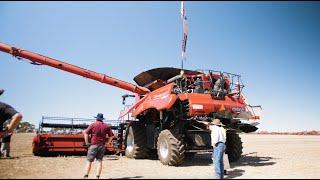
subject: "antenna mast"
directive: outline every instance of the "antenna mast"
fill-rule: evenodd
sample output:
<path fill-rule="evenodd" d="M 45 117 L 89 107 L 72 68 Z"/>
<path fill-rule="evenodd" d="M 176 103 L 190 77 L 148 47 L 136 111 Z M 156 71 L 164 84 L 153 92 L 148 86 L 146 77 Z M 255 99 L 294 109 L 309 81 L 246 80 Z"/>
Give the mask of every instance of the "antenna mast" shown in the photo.
<path fill-rule="evenodd" d="M 186 59 L 186 46 L 187 40 L 188 28 L 188 24 L 185 10 L 184 1 L 181 1 L 181 9 L 180 11 L 181 17 L 183 28 L 183 32 L 182 45 L 181 62 L 181 70 L 183 70 L 183 63 Z"/>

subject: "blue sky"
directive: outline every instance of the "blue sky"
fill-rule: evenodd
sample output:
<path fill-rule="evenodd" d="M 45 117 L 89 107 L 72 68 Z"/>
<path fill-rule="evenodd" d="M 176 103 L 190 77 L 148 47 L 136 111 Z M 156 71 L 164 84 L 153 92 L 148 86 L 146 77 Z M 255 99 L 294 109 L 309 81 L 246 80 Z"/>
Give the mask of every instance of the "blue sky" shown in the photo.
<path fill-rule="evenodd" d="M 318 70 L 320 66 L 320 3 L 316 2 L 186 2 L 186 13 L 189 24 L 186 69 L 213 69 L 240 74 L 246 86 L 244 92 L 250 104 L 261 104 L 263 108 L 263 115 L 258 130 L 278 131 L 319 130 L 320 126 L 318 117 L 320 96 L 320 86 L 317 82 L 320 74 Z M 180 57 L 182 30 L 180 15 L 180 1 L 174 2 L 0 2 L 0 41 L 92 70 L 133 83 L 133 77 L 143 71 L 158 67 L 180 67 Z M 19 61 L 4 53 L 0 53 L 0 86 L 7 91 L 0 97 L 1 101 L 8 103 L 24 114 L 24 120 L 37 124 L 42 116 L 58 116 L 91 118 L 101 111 L 107 118 L 116 119 L 122 107 L 120 96 L 128 92 L 46 66 L 33 66 L 23 61 Z"/>

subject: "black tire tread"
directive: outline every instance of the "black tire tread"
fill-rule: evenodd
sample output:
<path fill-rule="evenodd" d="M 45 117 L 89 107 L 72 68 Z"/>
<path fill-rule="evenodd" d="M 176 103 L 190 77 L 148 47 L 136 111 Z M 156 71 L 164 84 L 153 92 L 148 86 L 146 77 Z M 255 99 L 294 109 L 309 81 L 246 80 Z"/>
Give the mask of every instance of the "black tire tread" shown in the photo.
<path fill-rule="evenodd" d="M 172 166 L 176 166 L 180 165 L 183 161 L 185 157 L 185 146 L 183 142 L 179 140 L 168 130 L 164 130 L 160 133 L 157 145 L 158 149 L 158 156 L 162 164 Z M 171 152 L 169 149 L 169 159 L 170 160 L 166 161 L 160 158 L 161 157 L 159 148 L 160 146 L 160 137 L 162 138 L 163 136 L 168 139 L 171 148 Z"/>
<path fill-rule="evenodd" d="M 130 131 L 132 131 L 134 138 L 134 144 L 133 153 L 129 155 L 126 154 L 127 157 L 132 158 L 139 159 L 143 159 L 148 158 L 149 152 L 148 154 L 148 149 L 146 146 L 146 134 L 145 129 L 143 126 L 139 125 L 135 125 L 133 126 L 129 126 L 128 133 Z M 130 129 L 131 127 L 131 130 Z"/>
<path fill-rule="evenodd" d="M 239 135 L 239 134 L 236 133 L 231 131 L 232 132 L 227 131 L 226 146 L 226 152 L 228 155 L 229 161 L 232 162 L 236 162 L 241 157 L 242 151 L 243 148 L 241 139 Z"/>

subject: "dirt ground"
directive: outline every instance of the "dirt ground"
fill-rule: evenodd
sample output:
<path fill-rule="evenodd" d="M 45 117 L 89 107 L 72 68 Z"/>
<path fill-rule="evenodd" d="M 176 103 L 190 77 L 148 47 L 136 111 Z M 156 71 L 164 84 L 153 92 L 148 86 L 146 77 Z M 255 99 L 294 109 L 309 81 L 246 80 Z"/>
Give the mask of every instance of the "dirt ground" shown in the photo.
<path fill-rule="evenodd" d="M 239 161 L 235 163 L 231 163 L 231 167 L 226 178 L 293 178 L 320 178 L 320 136 L 277 135 L 240 134 L 244 145 L 243 154 Z M 12 146 L 11 159 L 0 159 L 0 178 L 4 179 L 9 178 L 30 178 L 35 179 L 58 178 L 82 178 L 84 166 L 86 161 L 84 156 L 54 157 L 37 157 L 32 155 L 31 150 L 31 146 L 33 134 L 15 134 L 12 138 Z M 124 179 L 155 178 L 172 179 L 187 178 L 185 179 L 213 178 L 213 166 L 210 154 L 199 154 L 194 157 L 188 159 L 179 167 L 164 166 L 157 160 L 136 160 L 118 156 L 105 156 L 103 163 L 103 169 L 101 178 Z M 89 177 L 94 179 L 95 171 L 94 166 Z"/>

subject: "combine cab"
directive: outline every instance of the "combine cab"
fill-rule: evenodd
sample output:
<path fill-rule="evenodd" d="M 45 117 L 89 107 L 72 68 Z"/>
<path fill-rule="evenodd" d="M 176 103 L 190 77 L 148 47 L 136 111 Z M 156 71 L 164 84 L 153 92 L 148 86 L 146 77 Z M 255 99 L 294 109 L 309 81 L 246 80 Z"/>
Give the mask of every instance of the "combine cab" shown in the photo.
<path fill-rule="evenodd" d="M 71 155 L 84 155 L 87 151 L 87 147 L 84 142 L 83 130 L 87 128 L 89 124 L 94 122 L 96 120 L 92 119 L 69 118 L 55 117 L 42 117 L 37 134 L 33 139 L 32 150 L 34 155 L 39 156 Z M 113 145 L 111 146 L 106 145 L 105 148 L 106 149 L 105 154 L 113 154 L 124 153 L 124 146 L 123 133 L 126 125 L 117 121 L 105 121 L 105 123 L 109 124 L 115 136 L 113 140 Z"/>

